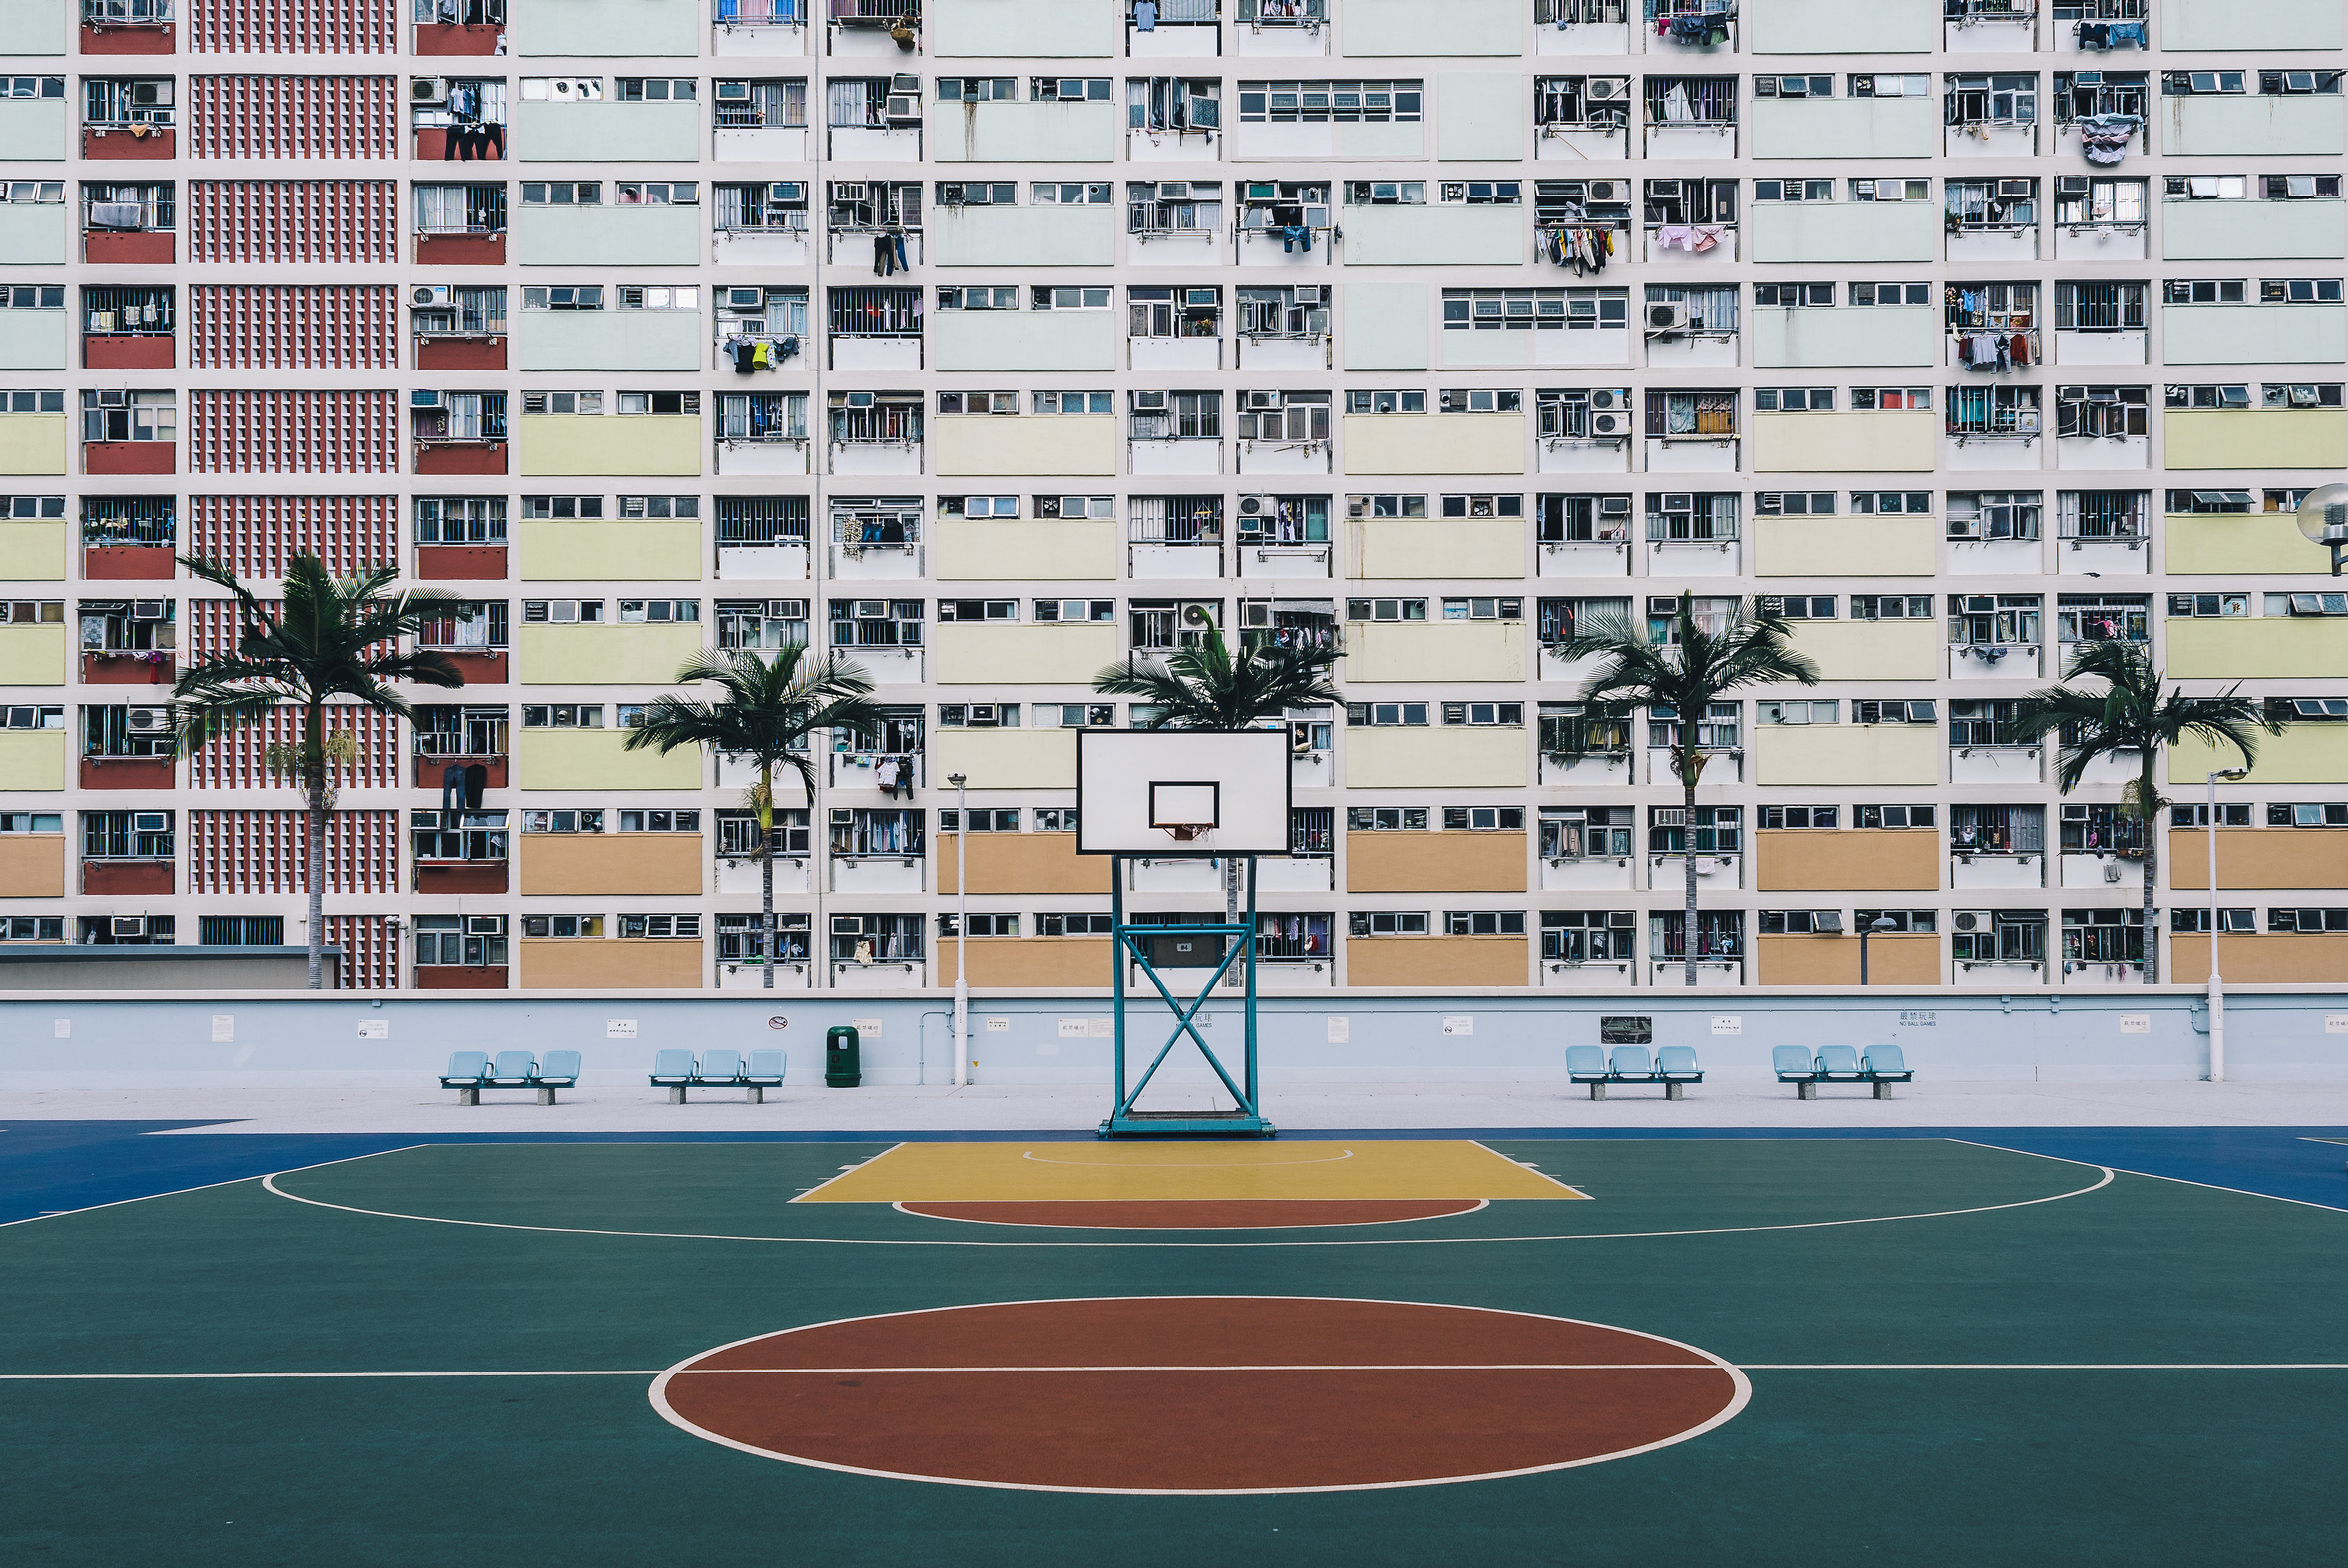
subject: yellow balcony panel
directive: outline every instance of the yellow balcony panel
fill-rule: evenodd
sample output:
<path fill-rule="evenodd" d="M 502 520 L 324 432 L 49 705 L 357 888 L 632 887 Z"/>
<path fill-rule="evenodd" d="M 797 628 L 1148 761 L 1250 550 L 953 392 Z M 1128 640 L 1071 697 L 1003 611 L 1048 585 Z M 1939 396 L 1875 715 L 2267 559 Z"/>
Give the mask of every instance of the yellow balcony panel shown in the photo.
<path fill-rule="evenodd" d="M 1000 833 L 973 833 L 962 853 L 967 860 L 972 894 L 1107 895 L 1111 890 L 1109 857 L 1077 855 L 1074 832 Z M 942 834 L 936 842 L 937 887 L 942 894 L 958 893 L 957 834 Z"/>
<path fill-rule="evenodd" d="M 2159 31 L 2162 48 L 2173 51 L 2337 50 L 2342 47 L 2342 10 L 2333 0 L 2269 0 L 2255 7 L 2244 7 L 2231 0 L 2159 0 Z"/>
<path fill-rule="evenodd" d="M 1117 472 L 1117 417 L 1087 414 L 1014 416 L 957 415 L 934 417 L 929 426 L 937 475 L 943 476 L 996 477 L 1055 476 L 1109 476 Z"/>
<path fill-rule="evenodd" d="M 1028 371 L 1107 372 L 1116 367 L 1120 320 L 1112 311 L 941 311 L 929 318 L 931 364 L 940 371 Z"/>
<path fill-rule="evenodd" d="M 66 786 L 68 732 L 62 729 L 50 730 L 0 730 L 0 791 L 62 791 Z"/>
<path fill-rule="evenodd" d="M 1518 475 L 1528 471 L 1525 418 L 1521 413 L 1465 413 L 1457 414 L 1349 414 L 1340 416 L 1347 471 L 1353 474 L 1461 475 Z"/>
<path fill-rule="evenodd" d="M 929 776 L 940 784 L 954 773 L 966 774 L 971 790 L 1071 789 L 1075 788 L 1075 731 L 1066 729 L 941 729 L 932 734 Z"/>
<path fill-rule="evenodd" d="M 2278 933 L 2254 934 L 2222 934 L 2219 940 L 2220 971 L 2228 984 L 2288 984 L 2339 987 L 2348 984 L 2348 934 Z M 2171 960 L 2162 980 L 2177 985 L 2206 985 L 2208 978 L 2208 938 L 2204 935 L 2179 935 L 2170 939 Z"/>
<path fill-rule="evenodd" d="M 2348 887 L 2348 829 L 2220 828 L 2217 849 L 2220 890 L 2336 889 Z M 2171 887 L 2177 891 L 2206 890 L 2208 845 L 2200 829 L 2179 829 L 2170 831 L 2166 856 Z"/>
<path fill-rule="evenodd" d="M 934 574 L 940 580 L 1112 580 L 1118 577 L 1116 525 L 1112 520 L 1051 521 L 943 520 L 936 526 L 931 545 Z"/>
<path fill-rule="evenodd" d="M 624 751 L 624 732 L 614 730 L 523 729 L 514 732 L 516 786 L 525 791 L 643 790 L 693 790 L 702 786 L 703 770 L 699 748 L 684 747 L 663 756 L 654 748 Z"/>
<path fill-rule="evenodd" d="M 1114 624 L 997 624 L 950 622 L 933 628 L 936 678 L 942 684 L 1089 685 L 1095 673 L 1120 658 L 1119 628 Z"/>
<path fill-rule="evenodd" d="M 2336 618 L 2175 618 L 2166 622 L 2166 674 L 2172 679 L 2221 680 L 2324 678 L 2348 675 L 2348 626 Z"/>
<path fill-rule="evenodd" d="M 1418 519 L 1386 518 L 1354 518 L 1347 521 L 1350 567 L 1347 575 L 1363 579 L 1521 578 L 1526 575 L 1526 523 L 1522 518 Z"/>
<path fill-rule="evenodd" d="M 2254 784 L 2348 784 L 2348 723 L 2307 722 L 2287 725 L 2282 734 L 2257 736 L 2257 756 L 2248 781 Z M 2207 773 L 2241 766 L 2240 754 L 2230 745 L 2189 738 L 2168 750 L 2168 782 L 2202 789 Z"/>
<path fill-rule="evenodd" d="M 0 582 L 60 581 L 66 577 L 68 526 L 64 521 L 0 522 Z"/>
<path fill-rule="evenodd" d="M 525 625 L 517 629 L 516 646 L 519 683 L 527 685 L 624 685 L 673 686 L 677 670 L 702 650 L 701 627 L 688 623 L 648 624 Z"/>
<path fill-rule="evenodd" d="M 596 523 L 527 520 L 518 523 L 516 534 L 521 579 L 529 581 L 700 580 L 701 525 L 696 521 L 619 521 Z"/>
<path fill-rule="evenodd" d="M 519 941 L 520 989 L 629 991 L 705 989 L 702 942 L 683 939 L 525 939 Z"/>
<path fill-rule="evenodd" d="M 0 476 L 62 476 L 68 472 L 69 422 L 64 413 L 0 413 Z"/>
<path fill-rule="evenodd" d="M 1927 681 L 1937 679 L 1943 655 L 1943 626 L 1937 621 L 1807 621 L 1794 623 L 1793 646 L 1817 662 L 1821 678 L 1830 681 Z"/>
<path fill-rule="evenodd" d="M 1767 892 L 1800 891 L 1933 891 L 1939 887 L 1942 858 L 1937 830 L 1841 830 L 1761 831 L 1756 834 L 1757 890 Z"/>
<path fill-rule="evenodd" d="M 1522 729 L 1449 726 L 1417 727 L 1349 727 L 1344 734 L 1345 782 L 1349 788 L 1516 788 L 1528 784 L 1527 736 Z"/>
<path fill-rule="evenodd" d="M 1938 416 L 1931 411 L 1902 410 L 1819 413 L 1757 413 L 1752 417 L 1755 472 L 1832 473 L 1929 472 L 1935 465 L 1939 432 Z"/>
<path fill-rule="evenodd" d="M 0 624 L 0 686 L 62 686 L 67 679 L 67 633 L 63 624 Z"/>
<path fill-rule="evenodd" d="M 1762 935 L 1754 940 L 1758 983 L 1764 986 L 1801 986 L 1856 985 L 1860 983 L 1859 939 L 1855 936 Z M 1868 982 L 1871 986 L 1930 987 L 1942 984 L 1938 935 L 1904 934 L 1869 938 Z"/>
<path fill-rule="evenodd" d="M 1353 893 L 1427 892 L 1521 892 L 1527 889 L 1528 840 L 1523 832 L 1434 831 L 1416 832 L 1348 832 L 1347 837 L 1347 887 Z"/>
<path fill-rule="evenodd" d="M 1854 517 L 1755 517 L 1749 525 L 1755 548 L 1757 574 L 1763 577 L 1932 576 L 1937 569 L 1941 525 L 1937 518 L 1858 516 Z"/>
<path fill-rule="evenodd" d="M 2166 413 L 2163 462 L 2169 469 L 2336 469 L 2348 466 L 2348 410 L 2318 408 L 2232 411 L 2212 410 L 2173 410 Z"/>
<path fill-rule="evenodd" d="M 0 835 L 0 899 L 62 897 L 66 894 L 67 842 L 63 834 L 27 834 Z"/>
<path fill-rule="evenodd" d="M 2167 514 L 2164 520 L 2166 572 L 2182 575 L 2264 573 L 2329 574 L 2329 550 L 2306 539 L 2290 512 L 2264 512 L 2243 514 Z"/>
<path fill-rule="evenodd" d="M 1527 625 L 1521 621 L 1429 621 L 1419 622 L 1353 622 L 1346 627 L 1346 679 L 1358 683 L 1404 681 L 1516 682 L 1526 679 Z"/>
<path fill-rule="evenodd" d="M 1944 742 L 1937 724 L 1896 725 L 1759 725 L 1753 739 L 1759 785 L 1851 786 L 1892 786 L 1931 785 L 1940 782 Z"/>
<path fill-rule="evenodd" d="M 972 988 L 1075 990 L 1107 988 L 1113 984 L 1111 939 L 1104 937 L 1074 938 L 972 938 L 967 941 Z M 957 959 L 963 945 L 952 938 L 939 939 L 940 984 L 951 987 L 955 982 Z"/>
<path fill-rule="evenodd" d="M 1347 977 L 1349 985 L 1434 987 L 1448 990 L 1463 987 L 1523 987 L 1529 983 L 1529 947 L 1525 938 L 1488 936 L 1349 938 L 1346 947 Z"/>
<path fill-rule="evenodd" d="M 698 415 L 611 416 L 522 415 L 514 422 L 519 475 L 534 477 L 698 477 L 701 471 L 701 422 Z"/>
<path fill-rule="evenodd" d="M 698 833 L 653 834 L 526 834 L 519 836 L 520 892 L 524 895 L 662 895 L 699 896 L 703 890 L 704 841 Z"/>

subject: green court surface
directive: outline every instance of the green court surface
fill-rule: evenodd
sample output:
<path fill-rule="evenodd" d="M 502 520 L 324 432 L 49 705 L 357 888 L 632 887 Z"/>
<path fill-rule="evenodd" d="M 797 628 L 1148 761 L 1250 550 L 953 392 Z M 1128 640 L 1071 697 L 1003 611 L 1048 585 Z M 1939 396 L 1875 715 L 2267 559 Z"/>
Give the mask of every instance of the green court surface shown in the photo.
<path fill-rule="evenodd" d="M 884 1149 L 872 1143 L 439 1144 L 0 1228 L 0 1555 L 13 1564 L 1178 1564 L 1224 1549 L 1258 1563 L 1663 1563 L 2143 1564 L 2333 1560 L 2348 1514 L 2339 1479 L 2348 1404 L 2348 1218 L 2338 1212 L 1948 1140 L 1722 1140 L 1490 1141 L 1591 1201 L 1495 1201 L 1470 1213 L 1395 1224 L 1226 1231 L 1032 1228 L 935 1219 L 878 1203 L 790 1201 Z M 854 1474 L 737 1450 L 665 1420 L 651 1397 L 658 1373 L 731 1343 L 837 1320 L 988 1304 L 1171 1297 L 1434 1304 L 1578 1320 L 1672 1341 L 1739 1369 L 1751 1398 L 1710 1428 L 1653 1450 L 1537 1473 L 1366 1489 L 1193 1495 L 1023 1490 Z M 1250 1343 L 1232 1343 L 1167 1429 L 1240 1418 L 1263 1393 Z M 1167 1438 L 1129 1408 L 1096 1442 Z M 1308 1373 L 1366 1354 L 1336 1343 Z"/>

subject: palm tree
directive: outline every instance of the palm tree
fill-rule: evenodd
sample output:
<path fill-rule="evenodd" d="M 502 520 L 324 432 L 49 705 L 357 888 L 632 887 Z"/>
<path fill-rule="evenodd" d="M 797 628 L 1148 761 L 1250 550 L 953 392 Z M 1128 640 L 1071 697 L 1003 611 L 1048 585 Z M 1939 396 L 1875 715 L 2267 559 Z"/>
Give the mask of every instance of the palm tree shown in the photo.
<path fill-rule="evenodd" d="M 1254 728 L 1295 708 L 1343 701 L 1328 675 L 1341 651 L 1334 638 L 1315 645 L 1274 646 L 1268 638 L 1244 638 L 1238 658 L 1230 654 L 1219 627 L 1209 626 L 1201 639 L 1178 648 L 1163 661 L 1132 658 L 1099 671 L 1093 687 L 1103 694 L 1146 697 L 1153 711 L 1141 727 L 1154 730 L 1236 731 Z M 1240 892 L 1236 861 L 1228 861 L 1225 881 L 1227 923 L 1237 923 Z"/>
<path fill-rule="evenodd" d="M 181 558 L 191 575 L 225 588 L 236 597 L 240 635 L 235 652 L 208 657 L 185 671 L 174 688 L 178 747 L 191 754 L 217 736 L 290 703 L 303 711 L 303 730 L 296 742 L 270 746 L 264 756 L 270 770 L 293 774 L 307 807 L 308 989 L 322 989 L 325 832 L 335 793 L 331 767 L 356 760 L 357 748 L 349 731 L 328 732 L 329 701 L 351 697 L 357 706 L 412 718 L 411 704 L 390 682 L 452 688 L 464 685 L 463 675 L 445 655 L 432 650 L 398 651 L 398 640 L 459 611 L 461 600 L 436 590 L 385 591 L 398 575 L 396 566 L 379 566 L 360 576 L 334 579 L 313 554 L 293 557 L 283 580 L 283 600 L 274 616 L 226 565 L 199 557 Z"/>
<path fill-rule="evenodd" d="M 746 800 L 757 813 L 760 832 L 757 856 L 762 873 L 763 986 L 772 990 L 777 958 L 773 872 L 774 773 L 779 765 L 795 771 L 812 806 L 817 781 L 808 746 L 817 730 L 878 728 L 882 715 L 865 700 L 875 688 L 863 669 L 836 652 L 812 660 L 804 643 L 778 647 L 770 660 L 753 649 L 705 652 L 688 661 L 674 677 L 679 685 L 713 683 L 721 688 L 722 700 L 712 704 L 671 694 L 649 704 L 623 743 L 626 750 L 656 747 L 662 755 L 684 746 L 699 745 L 719 755 L 747 758 L 757 766 L 757 778 Z"/>
<path fill-rule="evenodd" d="M 2030 693 L 2018 703 L 2013 725 L 2015 735 L 2036 738 L 2060 730 L 2058 785 L 2062 794 L 2072 793 L 2093 761 L 2134 754 L 2139 773 L 2129 786 L 2124 806 L 2141 824 L 2143 842 L 2141 918 L 2145 983 L 2158 983 L 2158 940 L 2154 905 L 2159 811 L 2167 804 L 2157 789 L 2157 754 L 2191 735 L 2236 748 L 2245 767 L 2254 762 L 2258 731 L 2278 735 L 2282 726 L 2254 700 L 2238 696 L 2238 685 L 2212 696 L 2186 697 L 2178 687 L 2163 692 L 2163 678 L 2140 644 L 2118 641 L 2083 643 L 2070 659 L 2065 680 L 2101 680 L 2102 689 L 2055 686 Z"/>
<path fill-rule="evenodd" d="M 1698 744 L 1699 725 L 1710 704 L 1730 692 L 1757 684 L 1816 684 L 1820 676 L 1814 663 L 1790 645 L 1791 624 L 1775 614 L 1748 611 L 1743 601 L 1732 601 L 1724 613 L 1699 619 L 1691 592 L 1682 592 L 1674 614 L 1672 639 L 1661 645 L 1643 636 L 1621 612 L 1588 617 L 1555 649 L 1564 659 L 1603 658 L 1582 696 L 1587 722 L 1581 730 L 1628 725 L 1638 709 L 1669 709 L 1677 715 L 1676 739 L 1669 751 L 1672 770 L 1682 786 L 1685 807 L 1683 956 L 1686 986 L 1697 985 L 1698 910 L 1696 792 L 1708 756 Z"/>

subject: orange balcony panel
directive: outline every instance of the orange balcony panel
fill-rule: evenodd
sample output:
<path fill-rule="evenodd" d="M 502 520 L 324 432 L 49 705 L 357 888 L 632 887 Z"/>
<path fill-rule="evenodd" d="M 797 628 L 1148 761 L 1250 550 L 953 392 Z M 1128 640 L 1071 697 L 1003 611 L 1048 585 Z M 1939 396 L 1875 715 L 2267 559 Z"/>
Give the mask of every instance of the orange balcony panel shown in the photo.
<path fill-rule="evenodd" d="M 145 136 L 137 135 L 130 127 L 86 128 L 82 134 L 82 157 L 89 161 L 168 161 L 176 158 L 176 131 L 170 127 L 151 128 Z"/>
<path fill-rule="evenodd" d="M 504 580 L 507 575 L 507 547 L 500 545 L 463 546 L 445 545 L 418 545 L 417 550 L 417 577 L 437 581 L 483 581 Z"/>
<path fill-rule="evenodd" d="M 85 232 L 85 262 L 94 265 L 172 265 L 175 259 L 175 242 L 173 233 L 166 231 L 112 231 L 90 230 Z"/>
<path fill-rule="evenodd" d="M 86 757 L 79 759 L 79 787 L 90 790 L 116 790 L 139 789 L 168 790 L 174 787 L 174 760 L 170 757 Z"/>
<path fill-rule="evenodd" d="M 415 132 L 415 160 L 421 162 L 444 162 L 464 164 L 503 161 L 507 130 L 501 126 L 481 128 L 495 133 L 486 143 L 477 134 L 468 146 L 462 146 L 453 154 L 449 145 L 453 127 L 420 127 Z"/>
<path fill-rule="evenodd" d="M 504 336 L 476 337 L 431 336 L 415 339 L 415 367 L 420 370 L 456 370 L 461 371 L 504 370 L 507 366 L 507 342 Z"/>
<path fill-rule="evenodd" d="M 419 862 L 416 866 L 416 891 L 420 894 L 501 894 L 507 891 L 508 877 L 507 862 Z"/>
<path fill-rule="evenodd" d="M 507 471 L 507 445 L 504 441 L 471 443 L 434 443 L 417 445 L 413 472 L 420 475 L 505 475 Z"/>
<path fill-rule="evenodd" d="M 85 55 L 170 55 L 176 53 L 176 26 L 167 23 L 160 26 L 108 26 L 85 23 L 80 30 L 79 52 Z"/>
<path fill-rule="evenodd" d="M 508 680 L 507 654 L 504 650 L 485 651 L 477 650 L 465 651 L 441 649 L 463 677 L 467 687 L 505 685 Z"/>
<path fill-rule="evenodd" d="M 505 966 L 466 966 L 433 965 L 417 967 L 414 971 L 414 986 L 418 989 L 484 990 L 502 990 L 508 988 L 507 970 Z"/>
<path fill-rule="evenodd" d="M 171 861 L 93 861 L 82 864 L 82 890 L 85 895 L 168 895 L 174 893 L 174 867 Z"/>
<path fill-rule="evenodd" d="M 496 54 L 505 30 L 499 26 L 480 24 L 428 23 L 415 25 L 414 54 L 421 56 L 491 56 Z"/>
<path fill-rule="evenodd" d="M 85 652 L 82 656 L 82 679 L 85 684 L 114 685 L 170 685 L 175 678 L 174 663 L 169 653 L 154 657 L 144 652 L 107 653 L 103 652 Z"/>
<path fill-rule="evenodd" d="M 173 577 L 176 568 L 174 550 L 167 546 L 91 546 L 84 550 L 84 578 L 90 580 L 167 580 Z"/>
<path fill-rule="evenodd" d="M 450 766 L 463 767 L 478 764 L 484 768 L 486 775 L 485 789 L 504 789 L 509 787 L 510 759 L 504 756 L 480 757 L 417 755 L 415 759 L 414 782 L 416 787 L 432 791 L 441 790 L 444 770 Z"/>
<path fill-rule="evenodd" d="M 490 234 L 422 234 L 417 236 L 416 261 L 418 265 L 470 265 L 501 266 L 505 265 L 506 237 L 504 233 Z"/>
<path fill-rule="evenodd" d="M 86 442 L 83 447 L 83 472 L 88 475 L 171 475 L 177 472 L 176 443 L 161 441 L 132 441 L 128 442 Z"/>
<path fill-rule="evenodd" d="M 84 339 L 84 362 L 87 369 L 173 369 L 176 362 L 176 341 L 171 335 L 86 335 Z"/>

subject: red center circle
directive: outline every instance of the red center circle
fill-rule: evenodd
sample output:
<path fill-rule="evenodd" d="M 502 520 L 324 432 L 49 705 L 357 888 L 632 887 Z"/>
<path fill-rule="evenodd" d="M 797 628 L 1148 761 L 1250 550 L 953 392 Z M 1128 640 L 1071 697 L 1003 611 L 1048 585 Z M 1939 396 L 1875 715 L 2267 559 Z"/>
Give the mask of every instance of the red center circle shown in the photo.
<path fill-rule="evenodd" d="M 1440 1483 L 1555 1469 L 1629 1455 L 1699 1435 L 1742 1409 L 1750 1387 L 1737 1370 L 1691 1346 L 1634 1331 L 1541 1315 L 1439 1305 L 1316 1298 L 1166 1297 L 1008 1303 L 853 1319 L 761 1336 L 688 1359 L 653 1383 L 652 1402 L 665 1418 L 709 1440 L 789 1462 L 910 1479 L 1031 1489 L 1197 1493 L 1337 1489 Z"/>

